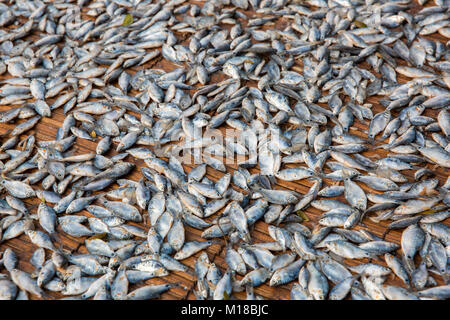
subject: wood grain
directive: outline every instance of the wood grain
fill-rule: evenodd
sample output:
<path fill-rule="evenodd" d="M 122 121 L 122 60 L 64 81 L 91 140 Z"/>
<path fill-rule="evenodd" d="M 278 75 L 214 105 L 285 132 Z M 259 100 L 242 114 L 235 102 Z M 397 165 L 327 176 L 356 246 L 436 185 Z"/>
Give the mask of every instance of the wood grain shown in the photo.
<path fill-rule="evenodd" d="M 181 284 L 181 288 L 175 288 L 162 295 L 160 299 L 195 299 L 192 289 L 195 285 L 195 278 L 187 273 L 171 272 L 169 276 L 158 279 L 152 279 L 145 282 L 145 284 L 158 284 L 166 282 L 177 282 Z M 34 268 L 29 261 L 36 247 L 31 243 L 25 234 L 19 237 L 0 244 L 0 253 L 7 248 L 12 248 L 19 258 L 19 269 L 32 273 Z M 34 134 L 38 141 L 44 140 L 54 140 L 58 129 L 65 118 L 62 108 L 52 111 L 52 118 L 42 118 L 35 128 L 22 135 L 22 139 L 30 134 Z M 266 284 L 255 288 L 255 293 L 266 299 L 289 299 L 289 294 L 292 283 L 274 288 Z M 65 234 L 58 226 L 57 242 L 74 253 L 87 253 L 84 243 L 85 238 L 75 238 Z M 211 261 L 215 262 L 223 272 L 226 269 L 224 243 L 213 245 L 206 250 Z M 296 182 L 287 182 L 279 181 L 274 188 L 293 190 L 303 195 L 308 191 L 312 184 L 308 179 Z M 169 71 L 179 67 L 158 57 L 145 65 L 138 68 L 134 67 L 127 71 L 133 73 L 142 68 L 154 68 Z M 259 221 L 254 226 L 251 233 L 254 241 L 259 242 L 274 241 L 268 234 L 266 223 Z M 358 226 L 357 229 L 363 228 L 380 237 L 386 229 L 387 222 L 376 223 L 366 217 L 363 222 L 364 226 Z M 77 138 L 75 147 L 77 155 L 95 151 L 97 142 Z M 362 122 L 355 120 L 355 124 L 350 129 L 350 133 L 363 137 L 367 137 L 368 121 Z M 304 210 L 310 221 L 304 223 L 312 229 L 317 225 L 318 217 L 322 212 L 313 208 Z M 426 166 L 434 171 L 441 184 L 445 183 L 448 175 L 448 169 L 428 164 Z M 126 160 L 136 163 L 136 168 L 127 178 L 137 181 L 142 178 L 139 168 L 145 165 L 143 161 L 133 159 L 129 156 Z M 200 231 L 186 225 L 186 241 L 202 240 Z M 383 111 L 384 107 L 378 102 L 381 96 L 372 96 L 367 99 L 366 103 L 372 104 L 373 114 Z M 373 159 L 381 158 L 388 154 L 388 150 L 372 149 L 362 154 Z M 284 16 L 276 20 L 274 25 L 262 27 L 265 29 L 274 28 L 283 29 L 290 24 L 290 20 Z M 386 240 L 400 244 L 401 231 L 393 230 L 387 235 Z M 224 174 L 209 167 L 207 167 L 207 177 L 215 182 Z M 22 121 L 12 124 L 0 124 L 0 134 L 6 133 Z M 212 76 L 211 82 L 218 82 L 227 78 L 227 76 L 219 72 Z M 187 265 L 193 268 L 196 259 L 200 253 L 183 261 Z M 414 181 L 414 170 L 409 170 L 402 171 L 410 181 Z M 34 199 L 26 202 L 32 207 L 31 212 L 35 212 L 39 200 Z M 349 266 L 367 262 L 366 258 L 361 260 L 346 260 Z M 399 279 L 389 278 L 387 283 L 403 286 L 403 284 Z M 424 115 L 436 117 L 439 110 L 426 110 Z M 445 38 L 437 34 L 429 37 L 431 39 L 446 42 Z M 227 166 L 227 172 L 231 173 L 237 169 L 237 163 Z M 301 71 L 303 67 L 300 57 L 296 62 L 295 69 Z M 411 80 L 398 74 L 398 83 L 404 83 Z M 245 299 L 245 292 L 232 294 L 237 299 Z M 255 81 L 243 81 L 242 85 L 251 86 L 256 86 Z M 61 294 L 48 292 L 50 296 L 55 299 L 63 297 Z M 421 7 L 417 4 L 409 11 L 415 14 Z M 177 33 L 177 37 L 187 43 L 187 36 Z M 336 184 L 333 180 L 324 179 L 324 185 Z M 377 192 L 360 183 L 360 185 L 367 192 Z M 250 17 L 259 15 L 251 11 L 243 11 Z M 195 166 L 191 165 L 184 165 L 185 171 L 188 172 Z M 0 106 L 0 111 L 6 110 L 16 106 Z M 443 283 L 441 277 L 434 275 L 433 276 L 439 284 Z M 91 216 L 86 210 L 76 214 Z M 189 1 L 201 6 L 203 1 Z M 221 24 L 221 27 L 230 29 L 230 25 Z M 246 27 L 246 21 L 240 19 L 241 24 Z M 33 35 L 30 40 L 38 39 L 38 35 Z M 132 90 L 129 95 L 133 96 L 138 93 Z M 259 171 L 256 169 L 250 169 L 251 174 Z M 367 68 L 367 63 L 363 62 L 360 66 Z M 1 75 L 0 80 L 4 79 L 9 76 Z M 107 155 L 114 155 L 115 151 L 110 151 Z M 224 134 L 227 126 L 220 129 Z M 385 265 L 383 260 L 375 262 Z M 214 219 L 216 215 L 206 220 L 210 221 Z M 37 299 L 37 297 L 30 295 L 30 299 Z M 450 218 L 444 222 L 449 225 Z M 147 230 L 149 226 L 140 225 Z M 49 99 L 49 104 L 56 99 Z M 288 165 L 285 167 L 295 167 L 295 165 Z M 137 287 L 132 285 L 130 291 Z M 344 200 L 343 196 L 336 199 Z M 192 95 L 195 90 L 190 90 Z M 40 186 L 39 182 L 34 187 Z M 324 172 L 330 172 L 326 168 Z"/>

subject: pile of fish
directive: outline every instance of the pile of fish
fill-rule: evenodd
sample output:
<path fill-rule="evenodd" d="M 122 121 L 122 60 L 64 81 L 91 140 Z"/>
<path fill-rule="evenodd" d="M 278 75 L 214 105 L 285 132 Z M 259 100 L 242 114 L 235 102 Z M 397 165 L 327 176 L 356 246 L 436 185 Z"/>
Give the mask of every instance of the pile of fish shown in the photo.
<path fill-rule="evenodd" d="M 290 299 L 450 299 L 449 273 L 450 241 L 449 225 L 450 179 L 443 178 L 450 166 L 450 3 L 446 0 L 381 0 L 208 0 L 204 1 L 166 0 L 23 0 L 0 4 L 0 121 L 3 134 L 0 138 L 0 231 L 2 246 L 0 270 L 0 299 L 50 298 L 56 296 L 74 299 L 152 299 L 178 286 L 200 299 L 235 299 L 238 292 L 246 292 L 247 299 L 261 299 L 254 289 L 263 284 L 290 289 Z M 21 236 L 37 248 L 29 261 L 35 270 L 21 271 L 16 254 L 7 241 Z M 87 253 L 67 250 L 61 243 L 61 234 L 82 239 Z M 38 139 L 56 114 L 64 119 L 53 140 Z M 187 274 L 196 280 L 190 289 L 166 280 L 171 273 Z M 219 269 L 208 247 L 220 245 L 228 269 Z M 254 228 L 261 220 L 273 241 L 255 240 Z M 232 129 L 236 136 L 225 135 L 221 144 L 207 134 L 224 132 L 218 129 Z M 188 239 L 186 228 L 200 229 L 203 241 Z M 96 144 L 95 154 L 79 152 L 88 139 Z M 366 223 L 378 224 L 386 232 L 378 236 L 368 230 Z M 390 231 L 401 232 L 401 244 L 386 241 Z M 314 222 L 308 220 L 309 208 L 322 212 Z M 195 267 L 189 267 L 184 260 L 195 256 Z M 140 175 L 139 181 L 128 179 L 131 174 Z M 232 165 L 225 161 L 236 156 Z"/>

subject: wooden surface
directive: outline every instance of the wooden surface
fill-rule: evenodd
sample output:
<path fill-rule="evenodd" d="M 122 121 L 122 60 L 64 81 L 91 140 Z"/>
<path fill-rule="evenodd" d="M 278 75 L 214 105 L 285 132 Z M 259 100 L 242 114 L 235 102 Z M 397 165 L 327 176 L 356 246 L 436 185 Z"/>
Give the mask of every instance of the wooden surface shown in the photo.
<path fill-rule="evenodd" d="M 160 299 L 196 299 L 192 291 L 195 284 L 195 278 L 189 274 L 178 272 L 170 272 L 170 276 L 148 280 L 145 284 L 158 284 L 166 282 L 179 282 L 183 287 L 173 289 L 162 295 Z M 31 243 L 25 234 L 19 237 L 0 244 L 0 253 L 7 248 L 12 248 L 19 258 L 19 269 L 29 272 L 33 272 L 34 268 L 29 261 L 36 247 Z M 35 134 L 37 140 L 54 140 L 57 131 L 65 117 L 62 108 L 52 111 L 52 118 L 42 118 L 34 129 L 21 136 L 23 138 L 30 134 Z M 293 281 L 289 284 L 273 288 L 265 284 L 255 288 L 255 293 L 266 299 L 289 299 L 289 294 Z M 84 243 L 85 238 L 74 238 L 64 233 L 58 225 L 57 241 L 74 253 L 87 253 Z M 213 245 L 206 250 L 211 261 L 216 263 L 223 272 L 227 268 L 224 259 L 224 241 L 222 245 L 217 244 Z M 274 188 L 295 190 L 303 195 L 307 192 L 312 184 L 308 179 L 297 182 L 279 182 Z M 267 229 L 268 225 L 261 220 L 255 224 L 251 233 L 254 242 L 274 241 L 268 234 Z M 357 229 L 364 228 L 380 237 L 386 229 L 387 222 L 375 223 L 366 217 L 363 222 L 366 227 L 358 226 Z M 77 138 L 76 145 L 76 155 L 95 151 L 97 142 Z M 179 67 L 158 57 L 142 67 L 145 68 L 155 68 L 169 71 Z M 349 132 L 362 137 L 366 137 L 369 121 L 362 123 L 356 119 Z M 304 224 L 312 229 L 317 223 L 318 217 L 322 212 L 311 207 L 305 210 L 310 220 Z M 140 167 L 146 165 L 140 160 L 134 160 L 129 156 L 125 160 L 137 163 L 136 169 L 127 177 L 137 181 L 141 178 Z M 441 185 L 446 181 L 448 174 L 448 169 L 427 164 L 427 166 L 435 171 Z M 201 231 L 186 226 L 186 240 L 202 240 Z M 377 102 L 380 96 L 374 96 L 367 99 L 366 103 L 373 104 L 372 110 L 374 115 L 385 109 Z M 362 153 L 367 157 L 375 159 L 386 156 L 388 152 L 382 149 L 372 150 Z M 393 230 L 386 236 L 386 240 L 400 244 L 401 230 Z M 274 26 L 266 26 L 262 29 L 275 28 L 284 29 L 291 21 L 286 18 L 279 18 Z M 215 182 L 224 174 L 208 166 L 207 177 Z M 225 75 L 218 72 L 211 77 L 211 83 L 227 79 Z M 0 124 L 0 135 L 13 128 L 17 124 Z M 182 262 L 192 268 L 200 252 Z M 410 170 L 401 171 L 410 181 L 414 181 L 414 171 Z M 366 258 L 359 260 L 346 260 L 349 266 L 367 262 Z M 423 115 L 437 117 L 438 110 L 426 110 Z M 386 282 L 401 286 L 402 282 L 397 278 L 393 280 L 390 276 Z M 446 43 L 447 39 L 438 34 L 428 37 Z M 245 292 L 232 294 L 234 298 L 245 299 Z M 227 166 L 227 172 L 231 173 L 237 169 L 237 164 Z M 297 59 L 295 70 L 302 70 L 301 59 Z M 403 83 L 410 80 L 398 74 L 398 82 Z M 64 297 L 60 294 L 48 292 L 51 297 L 58 298 Z M 377 192 L 362 184 L 358 184 L 368 192 Z M 324 179 L 324 185 L 336 184 L 335 181 Z M 256 86 L 254 81 L 246 81 L 242 85 Z M 36 199 L 26 202 L 30 205 L 36 205 L 39 201 Z M 439 284 L 443 284 L 441 277 L 432 275 Z M 0 106 L 0 111 L 9 109 L 14 106 Z M 184 35 L 175 32 L 178 39 L 185 39 Z M 420 8 L 417 4 L 410 12 L 417 12 Z M 186 173 L 190 171 L 193 166 L 184 166 Z M 139 69 L 134 67 L 126 71 L 133 73 Z M 76 214 L 90 215 L 86 210 Z M 218 215 L 214 215 L 205 220 L 211 221 Z M 49 105 L 56 99 L 52 98 L 47 101 Z M 32 213 L 36 212 L 37 205 L 31 209 Z M 384 261 L 379 260 L 374 262 L 384 265 Z M 190 1 L 197 4 L 202 5 L 201 1 Z M 252 13 L 247 10 L 246 14 L 251 18 Z M 132 91 L 129 95 L 133 96 L 138 92 Z M 250 173 L 256 173 L 257 169 L 251 169 Z M 34 186 L 34 188 L 40 187 L 40 182 Z M 220 25 L 229 29 L 230 25 Z M 112 155 L 116 153 L 112 151 L 106 155 Z M 324 172 L 330 172 L 329 168 L 325 168 Z M 38 297 L 29 295 L 32 300 Z M 450 218 L 444 222 L 449 225 Z M 286 167 L 294 167 L 297 165 L 289 165 Z M 140 226 L 148 229 L 148 225 Z M 245 26 L 245 20 L 240 22 Z M 343 197 L 336 198 L 345 201 Z M 366 67 L 365 61 L 361 66 Z M 130 291 L 136 287 L 131 286 Z M 5 74 L 0 79 L 5 79 Z M 226 126 L 220 129 L 224 131 Z M 38 229 L 38 223 L 34 223 Z"/>

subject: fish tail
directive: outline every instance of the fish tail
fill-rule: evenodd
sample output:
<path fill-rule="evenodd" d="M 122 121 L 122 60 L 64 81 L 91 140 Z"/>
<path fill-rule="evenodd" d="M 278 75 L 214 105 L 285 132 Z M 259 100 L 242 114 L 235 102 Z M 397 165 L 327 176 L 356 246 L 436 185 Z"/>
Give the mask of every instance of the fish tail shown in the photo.
<path fill-rule="evenodd" d="M 373 148 L 374 150 L 381 149 L 388 149 L 392 146 L 388 144 L 382 144 L 384 145 L 377 146 Z"/>
<path fill-rule="evenodd" d="M 386 236 L 390 231 L 392 229 L 387 228 L 384 232 L 381 237 L 382 240 L 384 240 Z"/>

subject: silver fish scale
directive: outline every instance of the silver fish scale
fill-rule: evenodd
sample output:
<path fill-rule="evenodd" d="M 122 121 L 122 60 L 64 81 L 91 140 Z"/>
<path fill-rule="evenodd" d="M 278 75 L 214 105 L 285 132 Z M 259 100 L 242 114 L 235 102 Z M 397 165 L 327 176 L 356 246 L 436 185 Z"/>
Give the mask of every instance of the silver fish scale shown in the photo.
<path fill-rule="evenodd" d="M 185 1 L 66 1 L 39 3 L 15 0 L 0 8 L 0 106 L 0 172 L 0 236 L 3 243 L 22 236 L 36 247 L 31 260 L 34 270 L 19 270 L 16 252 L 4 248 L 1 262 L 7 273 L 0 281 L 1 299 L 22 299 L 26 293 L 43 298 L 56 294 L 87 299 L 153 299 L 177 286 L 194 293 L 196 299 L 221 300 L 233 298 L 264 299 L 256 287 L 289 285 L 291 299 L 449 299 L 449 228 L 450 182 L 444 180 L 450 166 L 450 50 L 450 12 L 440 0 L 423 7 L 424 1 L 304 1 L 237 1 L 208 0 L 196 5 Z M 142 285 L 174 273 L 194 275 L 195 281 L 184 284 Z M 87 253 L 72 252 L 58 242 L 66 233 L 84 245 Z M 56 114 L 64 116 L 54 138 L 43 138 L 48 120 Z M 258 242 L 254 224 L 265 223 L 272 241 Z M 219 253 L 226 253 L 223 269 L 212 262 Z M 386 237 L 392 229 L 401 231 L 401 239 L 390 241 Z M 203 239 L 191 239 L 190 228 L 201 230 Z M 184 260 L 200 252 L 193 268 Z M 369 231 L 374 224 L 385 231 L 381 236 Z M 97 146 L 87 152 L 84 139 Z M 29 203 L 35 198 L 41 201 L 40 207 Z M 138 289 L 129 290 L 128 283 L 138 284 Z"/>

